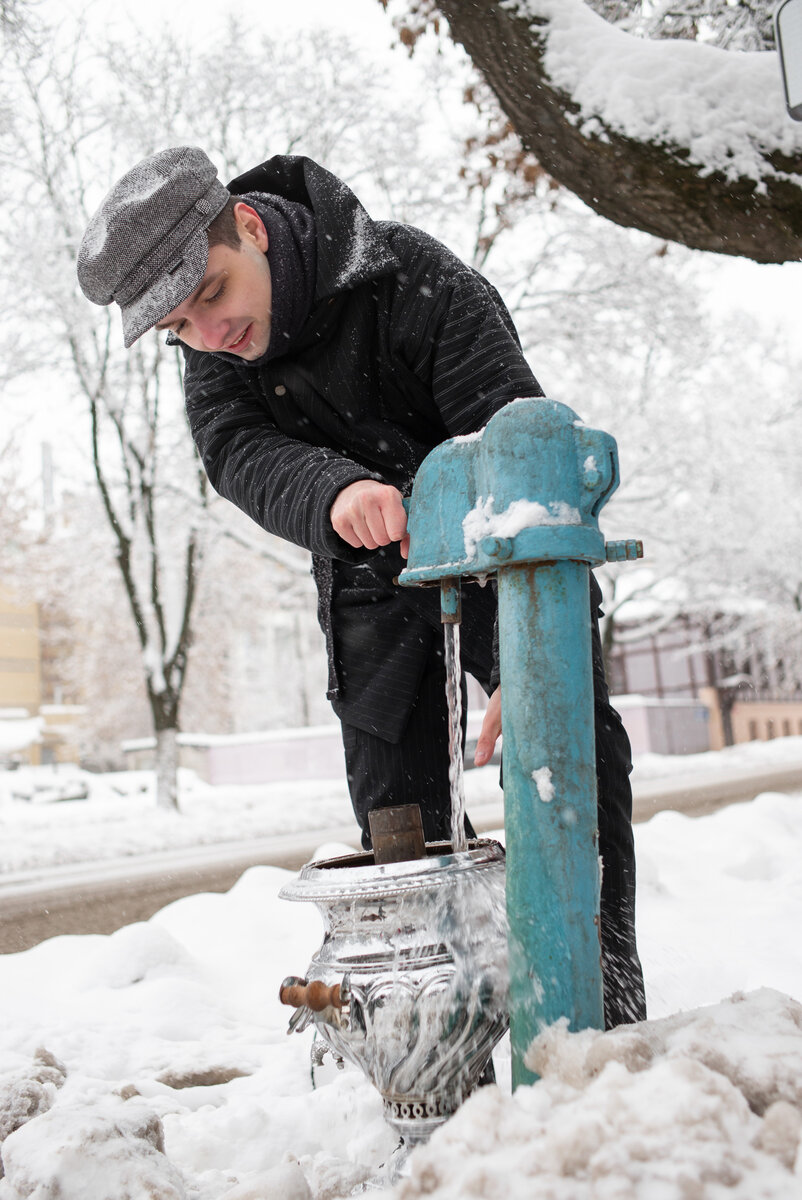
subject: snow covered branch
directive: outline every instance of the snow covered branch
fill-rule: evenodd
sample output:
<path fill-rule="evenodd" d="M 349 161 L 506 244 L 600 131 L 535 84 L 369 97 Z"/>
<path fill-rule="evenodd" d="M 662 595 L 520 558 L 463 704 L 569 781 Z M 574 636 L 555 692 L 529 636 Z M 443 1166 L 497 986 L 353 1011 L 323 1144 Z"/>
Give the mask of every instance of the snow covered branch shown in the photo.
<path fill-rule="evenodd" d="M 785 113 L 776 53 L 733 51 L 690 40 L 649 40 L 632 35 L 603 19 L 582 0 L 437 0 L 436 6 L 410 5 L 412 12 L 432 17 L 437 10 L 447 18 L 453 39 L 462 44 L 496 95 L 524 144 L 550 174 L 600 214 L 612 220 L 699 249 L 743 256 L 762 262 L 778 262 L 802 258 L 802 130 Z"/>

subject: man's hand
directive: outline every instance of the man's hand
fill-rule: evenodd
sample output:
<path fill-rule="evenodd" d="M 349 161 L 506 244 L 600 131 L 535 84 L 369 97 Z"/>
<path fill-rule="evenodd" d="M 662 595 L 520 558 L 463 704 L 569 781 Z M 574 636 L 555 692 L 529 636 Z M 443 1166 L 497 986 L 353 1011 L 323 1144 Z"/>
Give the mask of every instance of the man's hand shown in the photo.
<path fill-rule="evenodd" d="M 408 556 L 409 540 L 406 511 L 403 506 L 401 493 L 394 487 L 371 480 L 359 480 L 344 488 L 337 496 L 330 510 L 330 519 L 335 532 L 352 547 L 373 549 L 400 541 L 400 553 L 405 560 Z"/>
<path fill-rule="evenodd" d="M 482 766 L 489 762 L 492 757 L 498 739 L 501 733 L 501 691 L 498 687 L 490 698 L 476 747 L 473 763 L 477 766 Z"/>

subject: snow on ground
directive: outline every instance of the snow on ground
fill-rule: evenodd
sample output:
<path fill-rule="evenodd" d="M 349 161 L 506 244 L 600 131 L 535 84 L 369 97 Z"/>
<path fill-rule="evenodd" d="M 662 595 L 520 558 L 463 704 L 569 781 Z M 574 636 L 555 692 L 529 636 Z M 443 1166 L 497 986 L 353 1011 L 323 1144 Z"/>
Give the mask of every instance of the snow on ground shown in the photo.
<path fill-rule="evenodd" d="M 709 751 L 686 755 L 662 755 L 651 753 L 642 754 L 635 759 L 633 778 L 634 783 L 661 778 L 685 781 L 690 775 L 702 782 L 712 782 L 715 776 L 729 776 L 734 771 L 750 772 L 780 770 L 802 764 L 802 737 L 784 737 L 768 741 L 755 741 L 739 744 L 721 751 Z"/>
<path fill-rule="evenodd" d="M 268 1200 L 332 1200 L 380 1173 L 395 1147 L 377 1094 L 355 1069 L 310 1068 L 311 1032 L 289 1037 L 276 991 L 285 974 L 303 972 L 322 931 L 315 909 L 276 897 L 289 872 L 261 866 L 247 871 L 229 893 L 190 896 L 111 936 L 57 937 L 23 953 L 0 957 L 0 1136 L 3 1170 L 0 1200 Z M 802 1194 L 802 1005 L 799 917 L 802 910 L 802 797 L 769 793 L 698 820 L 667 811 L 636 827 L 640 880 L 638 923 L 651 1020 L 610 1034 L 546 1031 L 530 1053 L 541 1082 L 508 1095 L 508 1051 L 503 1043 L 495 1058 L 501 1086 L 479 1092 L 409 1163 L 409 1176 L 386 1192 L 404 1200 L 417 1196 L 649 1200 L 782 1200 Z M 123 833 L 122 800 L 109 794 L 85 801 L 43 805 L 7 799 L 0 809 L 49 818 L 51 840 L 96 805 L 118 813 L 99 833 L 124 848 L 137 842 Z M 132 800 L 132 824 L 142 824 L 150 802 L 144 793 Z M 203 804 L 211 828 L 212 800 L 198 788 L 198 812 Z M 18 827 L 12 861 L 19 862 L 24 835 Z M 788 758 L 793 747 L 751 752 Z M 46 840 L 34 821 L 32 841 Z"/>
<path fill-rule="evenodd" d="M 542 1077 L 536 1087 L 519 1089 L 511 1100 L 491 1088 L 478 1092 L 411 1162 L 411 1178 L 397 1189 L 398 1200 L 423 1196 L 459 1200 L 469 1195 L 511 1200 L 587 1200 L 610 1197 L 668 1200 L 784 1198 L 799 1197 L 802 1180 L 799 1145 L 802 1122 L 802 1006 L 776 992 L 764 990 L 717 1005 L 604 1035 L 591 1032 L 571 1036 L 554 1026 L 535 1042 L 529 1060 Z"/>
<path fill-rule="evenodd" d="M 152 771 L 97 775 L 69 765 L 0 771 L 0 881 L 8 873 L 88 861 L 93 862 L 159 851 L 246 841 L 253 838 L 350 826 L 357 832 L 344 774 L 340 779 L 287 782 L 264 785 L 208 786 L 191 771 L 180 770 L 179 813 L 155 807 Z M 492 766 L 466 773 L 466 792 L 469 808 L 503 800 L 498 784 L 498 768 Z"/>
<path fill-rule="evenodd" d="M 0 753 L 5 755 L 27 748 L 38 741 L 41 735 L 44 722 L 41 717 L 29 717 L 26 710 L 16 710 L 26 715 L 19 715 L 15 713 L 11 719 L 8 715 L 9 710 L 5 710 L 3 719 L 0 719 Z"/>
<path fill-rule="evenodd" d="M 354 820 L 345 780 L 212 787 L 202 782 L 193 772 L 180 770 L 179 813 L 155 807 L 152 771 L 94 775 L 71 766 L 52 768 L 24 768 L 0 774 L 0 875 L 32 868 L 100 860 L 244 840 L 264 836 L 347 825 Z M 71 801 L 70 796 L 83 791 L 88 799 Z"/>
<path fill-rule="evenodd" d="M 83 862 L 95 862 L 154 852 L 245 841 L 255 838 L 353 825 L 353 816 L 344 776 L 329 780 L 304 780 L 265 785 L 208 786 L 191 771 L 180 771 L 180 814 L 155 808 L 152 771 L 94 774 L 70 765 L 0 771 L 0 881 L 10 873 Z M 642 755 L 635 761 L 634 782 L 703 776 L 706 782 L 733 770 L 779 769 L 797 764 L 802 768 L 802 736 L 739 745 L 724 751 L 684 756 Z M 466 771 L 465 782 L 468 810 L 502 801 L 496 766 Z"/>

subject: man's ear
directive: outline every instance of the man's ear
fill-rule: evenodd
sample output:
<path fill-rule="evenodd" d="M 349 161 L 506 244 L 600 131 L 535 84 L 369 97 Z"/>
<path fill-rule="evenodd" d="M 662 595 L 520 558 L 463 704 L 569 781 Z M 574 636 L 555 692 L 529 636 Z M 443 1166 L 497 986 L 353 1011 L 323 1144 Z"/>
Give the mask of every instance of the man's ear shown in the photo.
<path fill-rule="evenodd" d="M 237 203 L 234 208 L 235 220 L 242 240 L 251 242 L 264 254 L 268 248 L 268 235 L 265 225 L 258 213 L 249 205 L 243 201 Z"/>

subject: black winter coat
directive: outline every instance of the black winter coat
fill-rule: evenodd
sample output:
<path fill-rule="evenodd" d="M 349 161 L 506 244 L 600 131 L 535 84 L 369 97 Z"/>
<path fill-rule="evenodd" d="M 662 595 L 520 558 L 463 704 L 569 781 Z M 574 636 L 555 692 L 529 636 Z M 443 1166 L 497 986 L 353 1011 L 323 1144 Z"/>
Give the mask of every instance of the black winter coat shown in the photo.
<path fill-rule="evenodd" d="M 400 737 L 435 638 L 440 636 L 437 590 L 399 588 L 391 582 L 403 565 L 395 547 L 373 552 L 352 549 L 334 532 L 328 517 L 335 496 L 350 483 L 363 478 L 381 479 L 408 494 L 418 466 L 429 451 L 446 438 L 479 430 L 500 407 L 517 397 L 543 394 L 522 354 L 510 316 L 491 285 L 428 235 L 406 225 L 372 221 L 348 187 L 309 158 L 277 156 L 228 184 L 232 193 L 267 192 L 303 203 L 313 210 L 317 235 L 317 280 L 313 307 L 306 325 L 285 354 L 255 366 L 185 348 L 184 388 L 191 430 L 212 485 L 265 529 L 310 550 L 320 598 L 319 614 L 329 648 L 329 697 L 342 720 L 393 741 Z M 464 599 L 462 640 L 465 663 L 487 688 L 491 675 L 494 602 L 491 590 L 469 585 Z"/>

